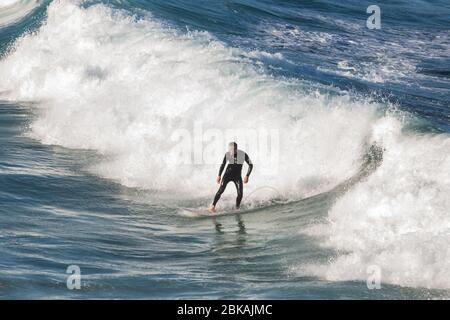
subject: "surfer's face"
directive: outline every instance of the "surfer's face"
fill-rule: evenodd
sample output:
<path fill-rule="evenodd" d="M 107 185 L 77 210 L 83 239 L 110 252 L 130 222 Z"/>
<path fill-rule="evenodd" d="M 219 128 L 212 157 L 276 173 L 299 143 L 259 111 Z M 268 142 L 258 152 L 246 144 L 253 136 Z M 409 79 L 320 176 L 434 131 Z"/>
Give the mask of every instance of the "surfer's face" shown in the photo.
<path fill-rule="evenodd" d="M 233 144 L 229 144 L 228 147 L 229 154 L 230 153 L 234 153 L 234 145 Z"/>

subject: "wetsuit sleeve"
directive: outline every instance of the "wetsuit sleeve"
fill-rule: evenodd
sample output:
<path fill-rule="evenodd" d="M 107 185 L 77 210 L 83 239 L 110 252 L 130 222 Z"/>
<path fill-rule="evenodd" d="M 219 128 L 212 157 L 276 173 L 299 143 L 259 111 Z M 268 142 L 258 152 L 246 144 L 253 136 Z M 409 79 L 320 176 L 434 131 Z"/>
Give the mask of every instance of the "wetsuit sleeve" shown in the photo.
<path fill-rule="evenodd" d="M 223 159 L 222 163 L 220 167 L 218 176 L 221 176 L 225 167 L 226 163 L 226 153 Z"/>
<path fill-rule="evenodd" d="M 249 177 L 253 169 L 253 164 L 249 157 L 247 153 L 245 153 L 245 161 L 248 165 L 248 170 L 246 176 L 248 176 Z"/>

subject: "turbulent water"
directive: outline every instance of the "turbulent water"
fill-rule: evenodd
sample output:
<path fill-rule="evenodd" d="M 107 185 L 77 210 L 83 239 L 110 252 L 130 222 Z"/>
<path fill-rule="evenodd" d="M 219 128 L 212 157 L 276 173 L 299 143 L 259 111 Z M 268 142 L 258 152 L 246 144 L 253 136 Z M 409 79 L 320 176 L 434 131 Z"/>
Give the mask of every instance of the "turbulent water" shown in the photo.
<path fill-rule="evenodd" d="M 450 5 L 447 0 L 381 2 L 381 30 L 366 27 L 368 1 L 315 1 L 233 0 L 227 1 L 149 0 L 86 1 L 76 0 L 0 0 L 0 298 L 214 298 L 337 299 L 358 298 L 395 299 L 449 298 L 450 283 L 450 65 Z M 228 140 L 235 138 L 252 157 L 255 167 L 245 191 L 243 212 L 209 217 L 184 216 L 184 208 L 202 208 L 208 205 L 217 187 L 214 180 Z M 201 126 L 202 138 L 183 141 L 188 150 L 200 148 L 200 160 L 179 162 L 180 144 L 176 133 L 195 133 Z M 81 290 L 68 290 L 66 269 L 73 264 L 81 268 Z M 234 200 L 234 187 L 229 186 L 219 209 L 231 207 Z M 370 290 L 367 285 L 376 269 L 382 288 Z M 269 140 L 271 147 L 264 153 L 263 144 Z M 223 139 L 207 142 L 225 132 Z M 249 131 L 258 135 L 257 139 L 248 136 Z"/>

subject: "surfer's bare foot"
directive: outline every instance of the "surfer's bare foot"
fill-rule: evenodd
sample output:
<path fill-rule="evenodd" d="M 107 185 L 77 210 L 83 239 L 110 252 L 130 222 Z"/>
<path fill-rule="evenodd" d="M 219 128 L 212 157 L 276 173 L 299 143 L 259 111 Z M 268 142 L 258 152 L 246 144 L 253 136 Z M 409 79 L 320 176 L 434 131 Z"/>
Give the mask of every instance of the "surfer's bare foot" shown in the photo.
<path fill-rule="evenodd" d="M 216 211 L 215 206 L 210 206 L 207 210 L 211 213 L 215 213 Z"/>

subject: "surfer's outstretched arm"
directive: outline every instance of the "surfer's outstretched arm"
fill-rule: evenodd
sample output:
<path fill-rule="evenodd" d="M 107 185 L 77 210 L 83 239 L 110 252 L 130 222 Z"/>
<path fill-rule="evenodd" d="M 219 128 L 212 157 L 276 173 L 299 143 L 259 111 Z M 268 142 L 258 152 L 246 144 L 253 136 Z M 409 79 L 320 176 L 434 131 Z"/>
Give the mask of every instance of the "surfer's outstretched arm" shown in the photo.
<path fill-rule="evenodd" d="M 224 170 L 226 163 L 226 153 L 225 155 L 222 162 L 221 166 L 220 166 L 218 175 L 216 181 L 217 179 L 217 183 L 220 184 L 221 178 L 221 176 Z"/>

